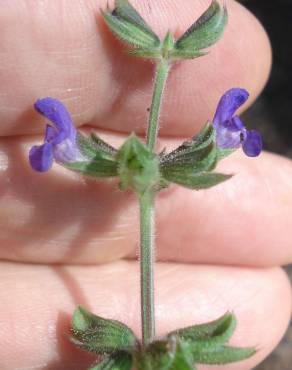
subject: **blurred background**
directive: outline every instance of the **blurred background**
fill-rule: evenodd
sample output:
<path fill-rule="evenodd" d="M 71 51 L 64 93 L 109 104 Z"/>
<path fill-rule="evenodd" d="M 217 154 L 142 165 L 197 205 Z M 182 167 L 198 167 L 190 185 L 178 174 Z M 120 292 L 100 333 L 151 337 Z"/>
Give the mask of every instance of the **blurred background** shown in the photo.
<path fill-rule="evenodd" d="M 271 76 L 268 84 L 263 93 L 252 107 L 243 116 L 243 120 L 248 124 L 250 123 L 264 134 L 265 149 L 292 158 L 292 0 L 243 0 L 242 3 L 261 21 L 269 35 L 272 44 L 273 52 L 273 67 Z M 256 368 L 256 370 L 292 370 L 292 324 L 290 328 L 278 348 L 266 361 Z M 286 268 L 292 283 L 292 267 Z"/>

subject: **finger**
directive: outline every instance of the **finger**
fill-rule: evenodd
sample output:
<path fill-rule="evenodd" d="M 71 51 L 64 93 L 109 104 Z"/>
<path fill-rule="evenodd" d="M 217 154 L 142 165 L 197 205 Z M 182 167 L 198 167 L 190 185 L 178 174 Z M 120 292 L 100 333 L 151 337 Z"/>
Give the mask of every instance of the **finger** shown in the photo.
<path fill-rule="evenodd" d="M 148 108 L 151 102 L 153 69 L 152 65 L 124 54 L 124 49 L 107 30 L 101 18 L 99 9 L 106 6 L 106 0 L 92 1 L 65 0 L 61 2 L 57 0 L 46 2 L 7 0 L 0 7 L 1 24 L 0 41 L 1 58 L 0 63 L 0 135 L 36 133 L 42 132 L 41 119 L 33 112 L 32 105 L 37 98 L 51 96 L 61 99 L 68 107 L 77 125 L 88 123 L 103 128 L 121 131 L 144 131 Z M 162 116 L 163 127 L 160 134 L 185 136 L 191 134 L 208 119 L 212 119 L 218 99 L 229 88 L 240 85 L 251 92 L 251 101 L 255 98 L 265 83 L 269 72 L 271 61 L 270 46 L 266 35 L 258 21 L 244 8 L 236 2 L 229 0 L 227 5 L 229 12 L 229 25 L 222 41 L 212 48 L 209 56 L 177 65 L 172 72 L 166 93 Z M 133 2 L 161 37 L 170 29 L 178 35 L 182 34 L 206 8 L 210 4 L 210 0 L 198 1 L 188 0 L 175 2 L 135 0 Z"/>
<path fill-rule="evenodd" d="M 85 356 L 68 341 L 70 317 L 76 305 L 81 304 L 101 316 L 119 320 L 127 324 L 140 336 L 138 273 L 138 264 L 131 262 L 119 262 L 98 267 L 56 267 L 2 263 L 0 270 L 0 301 L 2 344 L 0 348 L 1 369 L 6 370 L 22 368 L 32 368 L 36 370 L 55 370 L 63 368 L 70 370 L 85 369 L 95 358 Z M 237 346 L 254 346 L 260 350 L 252 359 L 232 366 L 224 366 L 226 370 L 245 370 L 250 369 L 260 362 L 277 344 L 285 331 L 290 317 L 291 307 L 291 292 L 287 276 L 279 269 L 254 269 L 166 264 L 157 264 L 156 308 L 157 338 L 174 329 L 212 320 L 229 310 L 234 311 L 239 323 L 230 344 Z"/>
<path fill-rule="evenodd" d="M 127 192 L 122 193 L 117 188 L 117 180 L 101 181 L 86 180 L 56 165 L 53 170 L 45 174 L 37 174 L 29 168 L 27 157 L 29 142 L 16 139 L 2 139 L 0 146 L 0 161 L 2 165 L 0 173 L 0 258 L 12 260 L 51 263 L 61 262 L 74 263 L 90 263 L 103 262 L 127 256 L 136 256 L 139 241 L 138 208 L 135 196 Z M 193 191 L 173 186 L 159 195 L 157 203 L 157 259 L 170 261 L 250 265 L 258 266 L 286 264 L 292 261 L 291 239 L 292 221 L 292 166 L 290 160 L 267 153 L 256 159 L 246 158 L 240 152 L 222 161 L 218 170 L 222 172 L 236 174 L 231 180 L 206 191 Z M 105 140 L 115 144 L 117 137 L 102 135 Z M 171 141 L 163 141 L 160 146 L 168 145 Z M 171 142 L 173 146 L 179 142 Z"/>

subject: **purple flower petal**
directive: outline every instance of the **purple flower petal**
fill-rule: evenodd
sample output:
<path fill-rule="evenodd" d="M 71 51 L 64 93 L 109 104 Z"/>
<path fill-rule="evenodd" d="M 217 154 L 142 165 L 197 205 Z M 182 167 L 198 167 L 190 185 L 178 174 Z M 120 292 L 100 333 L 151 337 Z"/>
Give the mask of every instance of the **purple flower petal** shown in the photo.
<path fill-rule="evenodd" d="M 48 143 L 44 143 L 43 145 L 39 146 L 33 146 L 30 150 L 29 155 L 29 159 L 31 167 L 35 170 L 39 172 L 43 172 L 47 171 L 51 168 L 53 161 L 53 155 L 52 144 Z"/>
<path fill-rule="evenodd" d="M 220 130 L 218 130 L 216 136 L 216 140 L 217 146 L 221 149 L 229 149 L 238 148 L 241 144 L 241 131 L 232 131 L 227 127 L 220 127 Z"/>
<path fill-rule="evenodd" d="M 47 125 L 46 127 L 45 138 L 45 142 L 53 142 L 55 138 L 58 134 L 58 133 L 57 129 L 50 125 Z"/>
<path fill-rule="evenodd" d="M 49 119 L 54 125 L 46 125 L 46 131 L 43 145 L 39 146 L 35 146 L 30 150 L 29 157 L 30 163 L 33 169 L 37 171 L 44 172 L 51 168 L 53 160 L 62 164 L 83 160 L 83 157 L 78 147 L 77 140 L 77 132 L 73 124 L 70 116 L 65 106 L 59 101 L 52 98 L 49 97 L 38 100 L 35 104 L 35 109 L 45 117 Z"/>
<path fill-rule="evenodd" d="M 242 139 L 242 135 L 244 128 L 243 124 L 239 117 L 236 116 L 232 118 L 232 119 L 221 124 L 220 122 L 216 128 L 216 142 L 218 147 L 222 149 L 231 149 L 238 148 L 241 144 Z"/>
<path fill-rule="evenodd" d="M 37 111 L 45 117 L 49 119 L 54 124 L 57 129 L 54 138 L 51 137 L 51 142 L 54 144 L 58 144 L 67 138 L 72 139 L 70 140 L 75 140 L 76 134 L 76 130 L 73 124 L 70 116 L 65 106 L 59 101 L 50 97 L 45 97 L 47 98 L 40 99 L 36 102 L 34 106 Z"/>
<path fill-rule="evenodd" d="M 244 125 L 240 118 L 238 116 L 234 116 L 229 122 L 230 122 L 229 127 L 230 130 L 234 131 L 238 131 L 238 130 L 242 131 L 244 129 Z"/>
<path fill-rule="evenodd" d="M 59 144 L 53 146 L 53 150 L 54 158 L 57 162 L 62 163 L 70 162 L 74 162 L 82 159 L 82 156 L 78 148 L 77 149 L 76 143 L 68 139 L 65 139 Z"/>
<path fill-rule="evenodd" d="M 244 152 L 247 156 L 251 157 L 255 157 L 259 155 L 261 153 L 263 145 L 262 138 L 261 134 L 259 133 L 255 130 L 250 130 L 252 131 L 246 131 L 246 136 L 242 146 Z"/>
<path fill-rule="evenodd" d="M 249 93 L 244 89 L 238 88 L 234 88 L 229 90 L 224 94 L 220 100 L 214 117 L 213 122 L 215 129 L 221 122 L 221 124 L 231 119 L 238 108 L 245 103 L 249 96 Z"/>

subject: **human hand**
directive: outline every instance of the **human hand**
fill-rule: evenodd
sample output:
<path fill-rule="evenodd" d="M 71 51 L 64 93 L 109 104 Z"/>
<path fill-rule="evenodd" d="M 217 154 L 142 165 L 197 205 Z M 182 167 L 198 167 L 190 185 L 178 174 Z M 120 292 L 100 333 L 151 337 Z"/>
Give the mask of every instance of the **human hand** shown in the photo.
<path fill-rule="evenodd" d="M 105 1 L 23 1 L 11 0 L 0 7 L 1 25 L 0 95 L 1 133 L 0 147 L 1 205 L 0 220 L 1 236 L 0 255 L 1 259 L 0 324 L 3 342 L 0 352 L 2 370 L 29 369 L 55 370 L 84 369 L 93 359 L 73 347 L 66 336 L 69 331 L 70 314 L 78 303 L 103 316 L 124 321 L 137 332 L 140 327 L 138 266 L 134 260 L 138 239 L 137 207 L 134 196 L 116 191 L 116 183 L 87 181 L 58 167 L 46 174 L 38 175 L 31 170 L 27 162 L 28 149 L 43 133 L 42 119 L 33 112 L 31 105 L 38 97 L 51 96 L 61 99 L 72 113 L 77 126 L 94 126 L 107 141 L 118 145 L 130 130 L 143 132 L 151 93 L 152 66 L 122 54 L 120 45 L 108 32 L 99 15 L 99 7 L 105 7 Z M 250 369 L 271 351 L 282 335 L 290 318 L 291 304 L 290 286 L 286 277 L 278 266 L 291 261 L 289 233 L 291 226 L 291 187 L 292 169 L 290 161 L 270 154 L 251 160 L 238 153 L 220 163 L 224 172 L 237 174 L 233 179 L 211 190 L 198 192 L 173 187 L 161 194 L 157 203 L 158 240 L 156 286 L 156 310 L 159 335 L 176 328 L 216 318 L 228 310 L 234 310 L 238 319 L 238 327 L 232 343 L 239 346 L 257 346 L 259 353 L 247 362 L 225 366 L 225 369 Z M 250 91 L 254 100 L 267 78 L 270 65 L 270 49 L 265 35 L 255 19 L 238 4 L 228 1 L 230 22 L 223 40 L 212 48 L 210 56 L 178 65 L 171 74 L 162 113 L 161 146 L 173 147 L 182 141 L 179 137 L 191 137 L 206 120 L 212 118 L 218 99 L 229 87 L 240 86 Z M 184 2 L 184 10 L 177 1 L 167 8 L 162 0 L 151 2 L 132 2 L 162 36 L 168 27 L 180 34 L 207 7 L 207 1 L 195 5 L 189 0 Z"/>

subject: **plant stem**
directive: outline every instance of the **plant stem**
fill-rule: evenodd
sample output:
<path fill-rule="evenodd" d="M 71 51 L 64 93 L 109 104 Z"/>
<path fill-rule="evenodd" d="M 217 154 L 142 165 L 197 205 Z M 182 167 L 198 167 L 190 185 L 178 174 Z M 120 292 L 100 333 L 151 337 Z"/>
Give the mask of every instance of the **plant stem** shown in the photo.
<path fill-rule="evenodd" d="M 140 267 L 141 289 L 141 306 L 142 328 L 142 342 L 144 347 L 153 341 L 155 334 L 155 323 L 154 300 L 154 194 L 151 192 L 146 192 L 139 197 L 140 205 L 140 241 L 141 245 L 140 256 Z"/>
<path fill-rule="evenodd" d="M 154 215 L 155 209 L 154 207 L 155 193 L 152 189 L 139 195 L 140 209 L 140 270 L 141 292 L 141 307 L 142 329 L 142 345 L 146 346 L 154 340 L 155 334 L 155 321 L 154 298 L 154 257 L 155 253 L 154 226 Z M 147 134 L 147 145 L 150 150 L 154 152 L 158 131 L 158 123 L 162 100 L 163 93 L 170 67 L 170 63 L 165 60 L 161 60 L 157 66 L 152 103 L 150 113 L 149 124 Z"/>
<path fill-rule="evenodd" d="M 147 135 L 147 145 L 149 149 L 153 151 L 155 147 L 158 131 L 158 123 L 163 93 L 170 68 L 170 63 L 166 60 L 162 59 L 157 66 L 155 81 L 153 98 L 152 101 L 149 120 Z"/>

